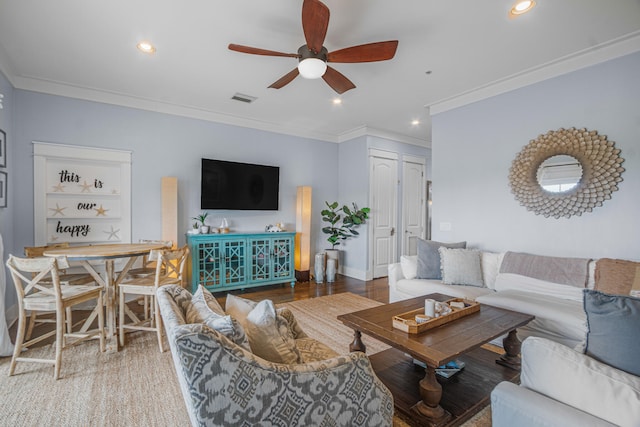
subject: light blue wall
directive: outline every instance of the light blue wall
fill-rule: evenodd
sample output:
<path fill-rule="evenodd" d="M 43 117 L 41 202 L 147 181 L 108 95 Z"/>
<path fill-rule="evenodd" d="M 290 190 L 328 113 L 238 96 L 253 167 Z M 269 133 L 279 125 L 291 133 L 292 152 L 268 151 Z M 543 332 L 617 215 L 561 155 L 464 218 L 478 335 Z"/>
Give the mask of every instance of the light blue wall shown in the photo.
<path fill-rule="evenodd" d="M 338 160 L 339 170 L 338 197 L 337 201 L 342 205 L 347 204 L 350 208 L 353 201 L 360 208 L 368 206 L 369 194 L 368 174 L 367 137 L 363 136 L 339 144 L 339 153 Z M 343 250 L 341 262 L 341 271 L 364 280 L 367 269 L 368 251 L 368 234 L 366 226 L 359 226 L 356 230 L 360 235 L 355 238 L 348 239 L 335 248 Z"/>
<path fill-rule="evenodd" d="M 433 239 L 443 241 L 468 241 L 469 245 L 492 250 L 511 250 L 560 256 L 605 257 L 640 259 L 640 116 L 640 53 L 636 53 L 433 116 Z M 517 153 L 532 139 L 551 130 L 571 127 L 586 128 L 607 136 L 621 151 L 625 168 L 619 188 L 604 205 L 578 217 L 555 219 L 536 215 L 519 205 L 511 193 L 508 180 L 509 168 Z M 451 223 L 453 229 L 448 232 L 438 230 L 441 222 Z"/>
<path fill-rule="evenodd" d="M 401 204 L 402 186 L 401 180 L 402 174 L 402 155 L 410 155 L 424 157 L 429 165 L 431 155 L 430 149 L 375 136 L 362 136 L 339 144 L 338 162 L 339 168 L 338 201 L 342 204 L 354 202 L 360 207 L 369 206 L 370 195 L 369 180 L 369 166 L 368 149 L 375 149 L 393 152 L 398 154 L 398 179 L 400 183 L 398 187 L 397 225 L 396 229 L 400 230 L 402 219 L 402 208 Z M 366 274 L 370 270 L 369 243 L 369 226 L 361 226 L 356 230 L 360 233 L 359 237 L 342 242 L 339 248 L 345 250 L 342 261 L 344 270 L 348 275 L 362 279 L 367 279 Z M 400 253 L 401 235 L 397 232 L 398 258 Z M 372 210 L 371 215 L 376 215 Z"/>
<path fill-rule="evenodd" d="M 14 94 L 14 88 L 0 71 L 0 93 L 4 95 L 3 102 L 3 109 L 0 109 L 0 128 L 6 133 L 7 163 L 7 167 L 0 170 L 9 174 L 8 185 L 8 208 L 0 208 L 0 235 L 2 235 L 4 250 L 4 255 L 2 261 L 3 265 L 7 258 L 10 251 L 14 246 L 14 231 L 13 227 L 14 219 L 14 209 L 12 209 L 15 198 L 15 181 L 12 174 L 16 169 L 13 159 L 15 140 L 13 129 L 13 114 L 12 110 Z M 7 307 L 14 305 L 17 301 L 11 280 L 7 271 L 5 275 L 6 295 L 4 299 L 0 294 L 0 300 L 5 299 L 5 305 Z"/>
<path fill-rule="evenodd" d="M 311 185 L 313 189 L 313 206 L 318 207 L 323 201 L 337 198 L 338 169 L 337 164 L 338 144 L 146 111 L 14 89 L 11 173 L 12 193 L 10 210 L 0 210 L 3 235 L 5 230 L 13 231 L 13 237 L 8 233 L 7 252 L 22 253 L 23 247 L 34 243 L 33 194 L 33 152 L 32 141 L 38 141 L 127 150 L 132 150 L 132 240 L 161 237 L 160 198 L 161 176 L 177 176 L 179 185 L 179 210 L 178 217 L 180 233 L 188 231 L 192 217 L 200 213 L 200 161 L 202 157 L 280 166 L 280 207 L 278 212 L 258 211 L 210 211 L 208 223 L 217 226 L 223 217 L 227 218 L 232 229 L 239 231 L 264 230 L 265 225 L 283 221 L 291 230 L 295 230 L 295 199 L 297 185 Z M 319 210 L 312 220 L 312 248 L 323 249 Z M 180 234 L 180 244 L 184 244 L 184 236 Z"/>

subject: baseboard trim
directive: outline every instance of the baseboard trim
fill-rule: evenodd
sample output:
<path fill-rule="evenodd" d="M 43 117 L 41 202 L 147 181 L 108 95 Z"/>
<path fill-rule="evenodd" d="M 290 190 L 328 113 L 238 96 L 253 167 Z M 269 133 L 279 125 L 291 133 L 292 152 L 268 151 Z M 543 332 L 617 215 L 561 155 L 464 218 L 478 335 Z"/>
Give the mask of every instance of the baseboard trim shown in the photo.
<path fill-rule="evenodd" d="M 339 269 L 340 274 L 360 280 L 366 281 L 367 279 L 367 275 L 366 271 L 361 270 L 343 266 L 340 266 Z"/>

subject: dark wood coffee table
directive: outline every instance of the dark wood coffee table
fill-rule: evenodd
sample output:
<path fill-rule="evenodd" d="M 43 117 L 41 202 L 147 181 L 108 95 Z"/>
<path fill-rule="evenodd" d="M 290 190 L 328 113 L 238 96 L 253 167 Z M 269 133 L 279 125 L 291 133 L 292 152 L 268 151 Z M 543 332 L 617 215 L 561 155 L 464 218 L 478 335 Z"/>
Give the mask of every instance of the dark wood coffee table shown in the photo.
<path fill-rule="evenodd" d="M 514 330 L 533 320 L 534 316 L 484 305 L 477 312 L 419 334 L 410 334 L 394 328 L 392 322 L 393 316 L 423 307 L 426 298 L 444 301 L 453 298 L 442 294 L 432 294 L 338 316 L 339 320 L 354 330 L 355 340 L 350 346 L 351 351 L 367 351 L 361 339 L 362 332 L 393 347 L 369 357 L 377 374 L 394 395 L 396 409 L 420 425 L 437 426 L 453 426 L 458 425 L 470 418 L 488 403 L 491 390 L 501 381 L 517 381 L 519 377 L 519 361 L 520 343 Z M 442 380 L 445 391 L 436 376 L 436 368 L 458 358 L 467 364 L 462 371 L 448 380 Z M 497 354 L 479 347 L 504 334 L 508 334 L 504 342 L 506 354 L 496 363 Z M 423 379 L 420 369 L 415 367 L 412 358 L 425 362 L 426 368 Z"/>

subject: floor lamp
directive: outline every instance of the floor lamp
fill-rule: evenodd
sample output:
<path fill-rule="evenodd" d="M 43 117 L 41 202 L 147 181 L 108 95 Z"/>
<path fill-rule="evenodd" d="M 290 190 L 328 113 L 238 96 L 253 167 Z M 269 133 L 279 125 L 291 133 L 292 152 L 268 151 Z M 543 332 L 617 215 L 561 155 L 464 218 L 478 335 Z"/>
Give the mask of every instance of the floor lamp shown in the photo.
<path fill-rule="evenodd" d="M 310 245 L 311 223 L 312 187 L 308 186 L 297 186 L 296 216 L 295 256 L 295 276 L 297 281 L 302 282 L 308 282 L 310 279 Z"/>

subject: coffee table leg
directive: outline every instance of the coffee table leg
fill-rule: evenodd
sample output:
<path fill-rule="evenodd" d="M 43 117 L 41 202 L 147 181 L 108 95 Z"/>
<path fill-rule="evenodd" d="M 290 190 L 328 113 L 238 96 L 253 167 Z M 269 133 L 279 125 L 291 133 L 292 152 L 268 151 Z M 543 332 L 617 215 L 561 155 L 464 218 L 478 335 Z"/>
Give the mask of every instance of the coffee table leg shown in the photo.
<path fill-rule="evenodd" d="M 521 366 L 520 352 L 521 350 L 521 343 L 517 336 L 516 329 L 509 331 L 508 336 L 503 339 L 503 346 L 505 350 L 505 354 L 501 356 L 502 357 L 495 362 L 499 364 L 511 368 L 515 370 L 520 370 Z"/>
<path fill-rule="evenodd" d="M 366 353 L 366 347 L 361 338 L 361 332 L 355 329 L 354 334 L 354 338 L 353 342 L 349 345 L 349 349 L 351 353 L 357 351 L 361 352 Z"/>
<path fill-rule="evenodd" d="M 451 414 L 443 409 L 439 404 L 442 397 L 442 386 L 437 382 L 435 368 L 427 366 L 424 378 L 419 383 L 422 400 L 412 407 L 412 409 L 428 419 L 428 425 L 432 427 L 441 426 L 450 420 Z"/>

